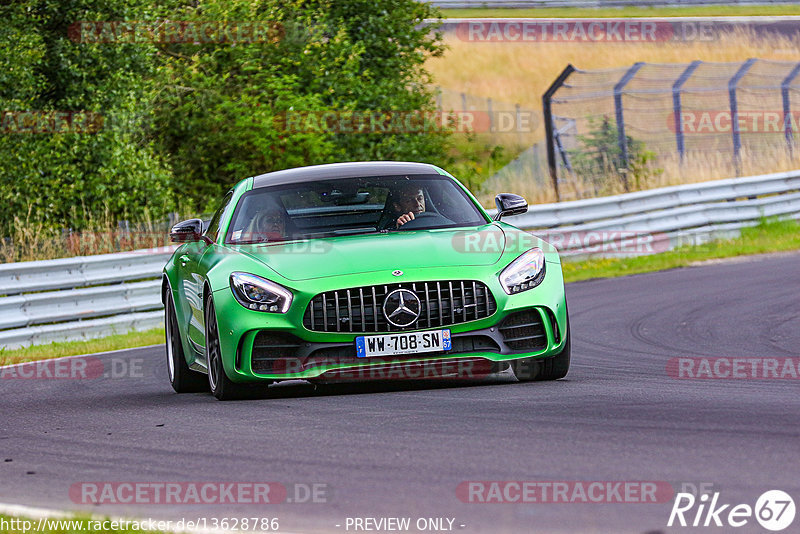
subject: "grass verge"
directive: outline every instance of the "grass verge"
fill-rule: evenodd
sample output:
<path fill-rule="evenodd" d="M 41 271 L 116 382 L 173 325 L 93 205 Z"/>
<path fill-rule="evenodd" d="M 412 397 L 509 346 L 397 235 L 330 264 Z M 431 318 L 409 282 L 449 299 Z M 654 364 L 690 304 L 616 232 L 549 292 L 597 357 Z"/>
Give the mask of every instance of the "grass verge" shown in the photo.
<path fill-rule="evenodd" d="M 165 338 L 164 330 L 158 328 L 142 332 L 133 332 L 84 341 L 57 342 L 10 350 L 0 349 L 0 365 L 5 365 L 68 356 L 97 353 L 115 350 L 133 348 L 163 343 Z"/>
<path fill-rule="evenodd" d="M 144 529 L 148 522 L 141 522 L 133 520 L 121 520 L 99 519 L 77 516 L 69 518 L 48 518 L 41 521 L 24 517 L 14 517 L 0 514 L 0 534 L 27 534 L 34 531 L 40 534 L 57 534 L 96 532 L 109 533 L 155 533 L 163 531 L 149 530 Z"/>
<path fill-rule="evenodd" d="M 658 254 L 628 258 L 595 259 L 577 262 L 563 261 L 564 281 L 571 282 L 595 278 L 608 278 L 689 266 L 699 261 L 775 252 L 800 250 L 800 222 L 793 220 L 773 221 L 763 221 L 757 226 L 743 229 L 740 236 L 736 239 L 715 241 L 699 246 L 686 246 Z"/>
<path fill-rule="evenodd" d="M 689 266 L 700 261 L 776 252 L 800 250 L 800 222 L 793 220 L 764 220 L 757 226 L 743 229 L 740 237 L 734 239 L 715 241 L 699 246 L 685 246 L 664 253 L 630 258 L 606 258 L 573 262 L 564 257 L 563 268 L 565 282 L 572 282 L 596 278 L 608 278 Z M 88 354 L 164 343 L 164 329 L 154 329 L 144 332 L 136 332 L 86 341 L 55 343 L 12 350 L 0 350 L 0 365 L 82 354 Z"/>
<path fill-rule="evenodd" d="M 710 17 L 727 16 L 763 16 L 800 15 L 800 5 L 737 5 L 730 6 L 718 5 L 716 6 L 694 6 L 657 8 L 648 7 L 598 8 L 487 8 L 457 9 L 442 9 L 442 13 L 444 18 L 605 18 L 628 17 L 699 17 L 706 16 Z"/>

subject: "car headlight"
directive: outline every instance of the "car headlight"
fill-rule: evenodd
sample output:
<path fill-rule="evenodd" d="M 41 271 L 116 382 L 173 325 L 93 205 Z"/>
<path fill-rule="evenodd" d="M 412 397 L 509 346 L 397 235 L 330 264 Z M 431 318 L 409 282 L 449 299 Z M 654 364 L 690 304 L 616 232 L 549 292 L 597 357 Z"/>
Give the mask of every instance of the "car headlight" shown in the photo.
<path fill-rule="evenodd" d="M 292 293 L 287 289 L 275 283 L 255 275 L 241 272 L 233 272 L 230 277 L 230 284 L 236 300 L 245 307 L 252 310 L 279 313 L 286 313 L 290 307 L 293 297 Z"/>
<path fill-rule="evenodd" d="M 545 256 L 543 251 L 539 248 L 532 248 L 517 258 L 506 267 L 499 275 L 499 280 L 506 293 L 510 295 L 531 289 L 539 285 L 545 277 Z"/>

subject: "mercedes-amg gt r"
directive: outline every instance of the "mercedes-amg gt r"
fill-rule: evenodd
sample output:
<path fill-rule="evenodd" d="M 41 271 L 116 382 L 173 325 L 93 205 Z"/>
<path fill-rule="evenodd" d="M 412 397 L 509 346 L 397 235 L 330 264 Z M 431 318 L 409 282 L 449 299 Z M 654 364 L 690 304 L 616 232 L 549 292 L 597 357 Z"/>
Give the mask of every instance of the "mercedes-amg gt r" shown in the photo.
<path fill-rule="evenodd" d="M 167 359 L 171 384 L 177 393 L 210 389 L 218 399 L 237 398 L 251 388 L 290 378 L 329 382 L 373 379 L 473 377 L 511 368 L 519 380 L 553 380 L 565 376 L 569 368 L 571 335 L 561 267 L 557 251 L 539 238 L 501 221 L 501 217 L 526 213 L 528 203 L 516 194 L 497 195 L 497 212 L 493 220 L 465 187 L 446 171 L 429 164 L 394 162 L 363 162 L 322 165 L 279 171 L 244 179 L 226 194 L 208 225 L 196 218 L 178 224 L 171 229 L 171 240 L 181 243 L 163 270 L 162 296 L 165 307 Z"/>

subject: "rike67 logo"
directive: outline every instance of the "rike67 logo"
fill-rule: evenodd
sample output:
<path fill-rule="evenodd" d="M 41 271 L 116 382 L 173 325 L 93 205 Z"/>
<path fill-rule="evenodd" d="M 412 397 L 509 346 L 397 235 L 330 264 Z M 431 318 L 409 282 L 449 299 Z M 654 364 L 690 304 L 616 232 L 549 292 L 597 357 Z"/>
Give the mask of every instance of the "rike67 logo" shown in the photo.
<path fill-rule="evenodd" d="M 674 522 L 683 527 L 690 526 L 694 527 L 703 526 L 731 527 L 736 528 L 751 524 L 753 517 L 762 528 L 772 531 L 782 531 L 791 525 L 795 517 L 796 510 L 794 501 L 790 495 L 780 490 L 770 490 L 758 497 L 754 507 L 747 504 L 739 504 L 735 505 L 720 502 L 720 493 L 716 492 L 711 495 L 703 494 L 696 498 L 692 493 L 677 493 L 667 525 L 672 528 Z"/>

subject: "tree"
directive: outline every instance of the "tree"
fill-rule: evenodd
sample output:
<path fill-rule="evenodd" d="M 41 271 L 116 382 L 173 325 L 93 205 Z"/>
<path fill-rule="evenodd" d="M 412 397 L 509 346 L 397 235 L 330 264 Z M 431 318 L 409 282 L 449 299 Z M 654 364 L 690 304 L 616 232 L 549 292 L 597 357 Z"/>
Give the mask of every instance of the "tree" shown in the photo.
<path fill-rule="evenodd" d="M 417 133 L 350 133 L 338 131 L 327 124 L 302 130 L 286 128 L 286 115 L 313 118 L 329 110 L 344 115 L 356 111 L 433 112 L 433 96 L 426 86 L 428 75 L 422 66 L 427 57 L 442 53 L 441 37 L 420 26 L 423 19 L 435 15 L 430 6 L 412 0 L 291 1 L 208 0 L 196 5 L 187 1 L 169 9 L 179 11 L 184 20 L 266 21 L 280 25 L 280 39 L 266 42 L 228 44 L 210 43 L 162 46 L 160 76 L 162 90 L 157 97 L 155 140 L 170 157 L 178 192 L 193 199 L 196 208 L 202 209 L 240 178 L 284 168 L 342 160 L 403 159 L 441 161 L 445 157 L 447 136 L 439 132 Z"/>
<path fill-rule="evenodd" d="M 153 49 L 137 45 L 112 45 L 74 42 L 69 39 L 69 24 L 82 20 L 133 20 L 147 16 L 147 2 L 24 0 L 0 9 L 2 40 L 12 46 L 0 50 L 0 77 L 0 107 L 3 111 L 4 133 L 0 137 L 0 155 L 5 163 L 0 171 L 0 227 L 6 236 L 16 216 L 54 228 L 85 228 L 101 219 L 138 218 L 149 212 L 163 213 L 170 203 L 169 170 L 144 134 L 147 122 Z M 62 133 L 52 132 L 54 123 L 41 123 L 55 112 L 78 113 L 62 115 Z M 99 118 L 94 127 L 78 128 L 76 121 L 88 118 Z M 45 131 L 25 133 L 33 121 L 38 121 Z"/>
<path fill-rule="evenodd" d="M 285 126 L 287 113 L 418 112 L 435 111 L 424 63 L 428 57 L 442 54 L 441 36 L 421 23 L 437 15 L 433 7 L 415 0 L 164 0 L 155 6 L 145 0 L 21 0 L 0 8 L 0 36 L 9 46 L 0 49 L 0 105 L 8 129 L 0 138 L 0 154 L 5 164 L 0 172 L 0 233 L 7 235 L 17 216 L 56 230 L 67 227 L 78 230 L 121 219 L 160 217 L 177 205 L 184 211 L 206 211 L 229 186 L 245 177 L 285 168 L 333 161 L 371 159 L 410 159 L 440 163 L 446 159 L 447 131 L 344 134 L 328 127 L 295 131 Z M 237 21 L 267 22 L 277 30 L 265 40 L 208 42 L 204 39 L 126 41 L 110 21 L 160 23 L 175 21 L 231 23 Z M 94 132 L 22 133 L 15 119 L 22 111 L 40 115 L 58 111 L 87 112 L 104 120 Z"/>

